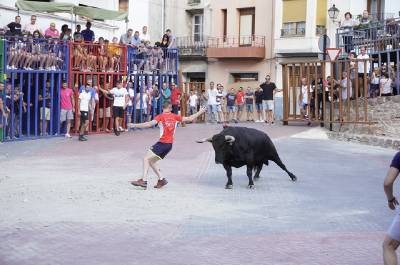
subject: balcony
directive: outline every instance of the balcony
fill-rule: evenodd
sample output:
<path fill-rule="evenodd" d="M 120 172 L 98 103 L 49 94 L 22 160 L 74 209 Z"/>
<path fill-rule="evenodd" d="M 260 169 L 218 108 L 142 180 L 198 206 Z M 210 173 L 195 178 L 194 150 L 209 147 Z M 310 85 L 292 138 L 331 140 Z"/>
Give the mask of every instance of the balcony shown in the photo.
<path fill-rule="evenodd" d="M 248 58 L 261 59 L 265 58 L 265 36 L 254 36 L 240 36 L 209 37 L 207 41 L 207 57 L 212 58 Z"/>
<path fill-rule="evenodd" d="M 186 36 L 184 37 L 178 37 L 176 38 L 177 44 L 178 49 L 179 47 L 180 54 L 180 58 L 183 59 L 189 59 L 204 58 L 206 55 L 206 43 L 207 37 L 201 36 Z"/>
<path fill-rule="evenodd" d="M 341 48 L 342 50 L 341 56 L 346 57 L 349 51 L 354 50 L 358 55 L 360 47 L 366 47 L 367 53 L 374 54 L 396 50 L 400 49 L 400 18 L 393 18 L 383 21 L 377 21 L 367 28 L 356 28 L 352 29 L 346 28 L 338 28 L 336 34 L 336 47 Z"/>

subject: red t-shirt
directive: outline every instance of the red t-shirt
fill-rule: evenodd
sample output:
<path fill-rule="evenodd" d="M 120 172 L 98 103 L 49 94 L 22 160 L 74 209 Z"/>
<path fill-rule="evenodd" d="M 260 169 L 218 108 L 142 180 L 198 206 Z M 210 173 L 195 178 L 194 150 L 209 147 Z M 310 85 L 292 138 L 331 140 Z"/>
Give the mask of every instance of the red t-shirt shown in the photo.
<path fill-rule="evenodd" d="M 180 103 L 179 96 L 181 95 L 181 91 L 179 89 L 175 88 L 173 90 L 172 88 L 171 95 L 171 104 L 174 105 L 179 105 Z"/>
<path fill-rule="evenodd" d="M 159 141 L 163 143 L 170 143 L 172 144 L 174 140 L 174 136 L 175 132 L 178 122 L 182 122 L 182 117 L 179 115 L 174 114 L 170 112 L 166 112 L 168 113 L 163 113 L 159 115 L 158 115 L 154 118 L 158 123 L 158 125 L 160 129 L 160 139 Z"/>
<path fill-rule="evenodd" d="M 236 102 L 239 106 L 240 105 L 244 104 L 244 92 L 238 91 L 240 92 L 237 92 L 236 98 Z"/>
<path fill-rule="evenodd" d="M 68 88 L 65 89 L 61 88 L 60 94 L 61 104 L 61 109 L 68 110 L 72 110 L 72 105 L 71 96 L 73 92 L 72 89 Z"/>

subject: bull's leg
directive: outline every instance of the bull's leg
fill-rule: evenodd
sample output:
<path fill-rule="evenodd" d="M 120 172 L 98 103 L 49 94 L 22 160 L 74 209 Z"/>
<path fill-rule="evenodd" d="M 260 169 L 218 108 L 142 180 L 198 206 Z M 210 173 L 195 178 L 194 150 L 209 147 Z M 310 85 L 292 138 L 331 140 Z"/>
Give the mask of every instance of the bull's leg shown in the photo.
<path fill-rule="evenodd" d="M 278 156 L 276 159 L 272 160 L 273 161 L 282 169 L 289 175 L 292 181 L 296 181 L 297 179 L 297 177 L 292 173 L 288 171 L 286 167 L 280 159 Z"/>
<path fill-rule="evenodd" d="M 260 177 L 260 173 L 262 169 L 263 165 L 261 164 L 262 165 L 257 165 L 256 168 L 256 170 L 254 178 L 255 181 L 259 179 Z"/>
<path fill-rule="evenodd" d="M 253 177 L 252 179 L 253 167 L 248 165 L 247 166 L 247 175 L 249 179 L 249 181 L 248 188 L 252 189 L 254 186 Z"/>
<path fill-rule="evenodd" d="M 228 182 L 226 184 L 225 188 L 227 189 L 231 189 L 233 188 L 232 177 L 232 167 L 228 165 L 224 164 L 224 168 L 225 168 L 227 174 Z"/>

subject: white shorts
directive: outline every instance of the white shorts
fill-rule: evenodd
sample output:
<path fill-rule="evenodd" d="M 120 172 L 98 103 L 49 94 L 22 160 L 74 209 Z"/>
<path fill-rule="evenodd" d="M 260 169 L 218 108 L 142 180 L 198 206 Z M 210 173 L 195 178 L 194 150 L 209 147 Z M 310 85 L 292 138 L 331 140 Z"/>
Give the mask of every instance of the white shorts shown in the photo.
<path fill-rule="evenodd" d="M 71 110 L 61 109 L 60 117 L 60 121 L 63 122 L 67 120 L 72 120 L 73 118 L 73 111 Z"/>
<path fill-rule="evenodd" d="M 106 114 L 106 118 L 110 118 L 111 116 L 111 109 L 112 108 L 109 107 L 105 108 L 106 112 L 105 110 Z M 102 118 L 103 118 L 104 114 L 103 115 L 103 111 L 104 113 L 103 108 L 99 108 L 99 117 Z"/>
<path fill-rule="evenodd" d="M 269 110 L 273 111 L 274 109 L 274 100 L 262 100 L 263 110 Z"/>
<path fill-rule="evenodd" d="M 390 238 L 400 242 L 400 213 L 398 209 L 397 212 L 387 232 L 387 233 Z"/>
<path fill-rule="evenodd" d="M 50 108 L 45 108 L 45 114 L 44 112 L 45 120 L 50 121 Z M 40 107 L 40 117 L 39 117 L 41 121 L 43 118 L 43 107 Z"/>

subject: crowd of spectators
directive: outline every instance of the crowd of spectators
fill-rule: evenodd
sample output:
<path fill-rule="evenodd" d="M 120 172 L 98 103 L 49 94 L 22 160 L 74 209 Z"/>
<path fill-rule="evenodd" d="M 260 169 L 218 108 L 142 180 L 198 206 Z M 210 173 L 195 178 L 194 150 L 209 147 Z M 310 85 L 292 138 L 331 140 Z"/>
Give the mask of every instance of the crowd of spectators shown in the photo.
<path fill-rule="evenodd" d="M 32 15 L 29 23 L 23 26 L 21 24 L 21 16 L 16 16 L 15 21 L 8 24 L 3 30 L 5 37 L 8 41 L 7 56 L 7 69 L 14 70 L 16 69 L 54 71 L 62 69 L 65 64 L 66 57 L 67 41 L 73 41 L 72 62 L 72 66 L 74 70 L 89 72 L 113 72 L 121 70 L 121 60 L 125 55 L 121 45 L 126 45 L 131 55 L 129 65 L 136 72 L 142 71 L 175 72 L 177 63 L 176 40 L 170 29 L 167 30 L 160 41 L 152 41 L 147 26 L 143 26 L 142 30 L 133 32 L 131 28 L 124 34 L 119 37 L 113 37 L 111 41 L 102 37 L 96 38 L 95 32 L 91 29 L 92 23 L 87 21 L 85 29 L 81 30 L 81 25 L 76 25 L 75 33 L 65 24 L 61 26 L 61 31 L 58 30 L 55 23 L 50 23 L 49 27 L 43 31 L 37 23 L 37 17 Z"/>

